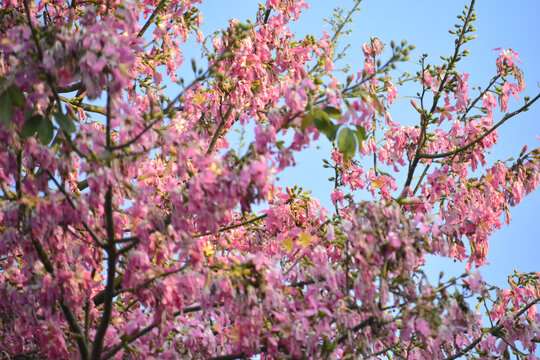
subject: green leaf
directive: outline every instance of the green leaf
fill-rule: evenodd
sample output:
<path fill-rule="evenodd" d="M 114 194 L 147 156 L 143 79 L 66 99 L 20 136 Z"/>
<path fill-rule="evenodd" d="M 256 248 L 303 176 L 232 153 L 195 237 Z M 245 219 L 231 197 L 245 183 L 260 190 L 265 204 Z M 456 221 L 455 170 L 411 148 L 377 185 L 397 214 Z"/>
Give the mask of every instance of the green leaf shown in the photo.
<path fill-rule="evenodd" d="M 62 130 L 68 133 L 73 133 L 76 129 L 72 119 L 67 115 L 62 113 L 63 112 L 56 112 L 54 115 L 56 121 Z"/>
<path fill-rule="evenodd" d="M 330 120 L 329 121 L 329 116 L 324 112 L 318 110 L 313 112 L 313 119 L 315 126 L 318 130 L 322 132 L 326 129 L 330 127 L 332 124 Z"/>
<path fill-rule="evenodd" d="M 37 129 L 39 139 L 41 143 L 45 145 L 50 143 L 53 137 L 54 133 L 54 128 L 52 123 L 50 119 L 42 119 L 45 121 L 41 121 L 38 130 Z"/>
<path fill-rule="evenodd" d="M 339 126 L 334 125 L 330 120 L 328 114 L 322 111 L 314 111 L 313 114 L 313 121 L 315 126 L 319 131 L 327 136 L 330 141 L 334 141 L 336 137 L 337 129 L 338 131 Z"/>
<path fill-rule="evenodd" d="M 330 118 L 339 119 L 342 117 L 341 112 L 341 110 L 331 106 L 328 106 L 324 108 L 324 112 L 328 114 Z"/>
<path fill-rule="evenodd" d="M 367 138 L 366 135 L 366 129 L 359 125 L 355 125 L 356 129 L 355 133 L 358 141 L 358 143 L 359 149 L 362 145 L 363 141 Z"/>
<path fill-rule="evenodd" d="M 35 115 L 27 119 L 21 130 L 21 135 L 23 138 L 27 138 L 33 135 L 39 130 L 41 123 L 44 119 L 42 115 Z"/>
<path fill-rule="evenodd" d="M 8 92 L 13 104 L 18 107 L 22 109 L 25 105 L 25 99 L 24 95 L 18 87 L 14 86 L 10 86 L 7 91 Z"/>
<path fill-rule="evenodd" d="M 313 113 L 312 112 L 308 112 L 303 118 L 301 123 L 301 127 L 302 131 L 304 131 L 310 127 L 313 123 L 314 119 Z"/>
<path fill-rule="evenodd" d="M 336 125 L 332 124 L 332 126 L 325 134 L 329 140 L 333 142 L 336 138 L 337 133 L 339 128 L 339 125 Z"/>
<path fill-rule="evenodd" d="M 7 127 L 10 125 L 13 119 L 13 102 L 8 92 L 6 91 L 0 95 L 0 121 Z"/>
<path fill-rule="evenodd" d="M 379 96 L 378 98 L 377 94 L 369 93 L 369 95 L 376 106 L 376 110 L 378 115 L 382 115 L 383 114 L 383 110 L 384 108 L 380 101 Z"/>
<path fill-rule="evenodd" d="M 343 154 L 344 160 L 348 161 L 353 157 L 356 151 L 356 138 L 354 133 L 350 128 L 345 128 L 338 134 L 338 147 L 339 151 Z"/>

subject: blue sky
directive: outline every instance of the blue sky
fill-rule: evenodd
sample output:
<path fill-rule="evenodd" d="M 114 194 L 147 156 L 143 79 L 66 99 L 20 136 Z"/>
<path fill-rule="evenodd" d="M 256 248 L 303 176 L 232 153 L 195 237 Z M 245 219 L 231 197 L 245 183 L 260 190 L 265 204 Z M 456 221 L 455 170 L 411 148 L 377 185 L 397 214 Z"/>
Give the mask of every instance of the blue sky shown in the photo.
<path fill-rule="evenodd" d="M 459 21 L 455 18 L 470 1 L 446 0 L 366 0 L 361 3 L 362 11 L 354 18 L 353 34 L 342 41 L 352 45 L 344 62 L 350 63 L 352 72 L 360 70 L 363 62 L 361 45 L 373 36 L 377 37 L 387 44 L 392 40 L 399 42 L 404 39 L 416 46 L 416 52 L 411 53 L 411 62 L 398 66 L 397 71 L 415 71 L 419 68 L 414 64 L 424 52 L 429 54 L 428 61 L 437 64 L 441 62 L 439 55 L 451 55 L 454 38 L 448 31 Z M 540 91 L 540 51 L 538 14 L 540 14 L 540 2 L 535 0 L 508 1 L 504 0 L 477 1 L 476 39 L 466 44 L 471 54 L 458 65 L 458 71 L 469 73 L 469 86 L 484 86 L 495 73 L 496 47 L 511 48 L 519 53 L 527 85 L 526 95 L 532 97 Z M 520 272 L 540 271 L 540 190 L 528 196 L 519 206 L 511 209 L 513 219 L 511 224 L 497 231 L 490 241 L 491 251 L 488 258 L 490 265 L 481 269 L 484 279 L 490 283 L 505 287 L 507 277 L 516 269 Z M 331 207 L 329 195 L 333 185 L 326 180 L 331 175 L 328 170 L 323 169 L 321 159 L 329 156 L 327 140 L 319 140 L 319 149 L 314 148 L 297 157 L 297 167 L 289 169 L 280 175 L 279 183 L 284 186 L 298 184 L 307 189 L 327 207 Z M 536 135 L 540 133 L 540 102 L 529 111 L 512 119 L 499 129 L 500 142 L 488 158 L 491 162 L 517 156 L 526 143 L 531 149 L 540 146 Z M 236 18 L 242 22 L 249 18 L 254 19 L 259 1 L 245 0 L 206 0 L 201 8 L 204 18 L 203 33 L 207 35 L 226 26 L 229 18 Z M 291 28 L 300 38 L 309 33 L 319 37 L 323 30 L 330 32 L 329 26 L 324 23 L 323 18 L 331 16 L 333 7 L 338 6 L 348 9 L 352 2 L 343 0 L 338 1 L 308 0 L 311 7 L 303 13 L 302 19 Z M 464 271 L 464 263 L 429 259 L 428 268 L 430 273 L 460 274 Z M 409 97 L 397 101 L 391 112 L 393 119 L 403 124 L 410 124 L 415 118 L 410 108 Z M 189 58 L 199 56 L 192 47 L 188 45 L 185 49 L 186 62 L 182 69 L 190 71 Z M 523 99 L 510 103 L 510 111 L 521 106 Z M 412 95 L 418 90 L 414 90 L 399 95 Z M 470 97 L 474 95 L 476 91 L 470 90 Z M 495 122 L 503 116 L 497 114 Z"/>

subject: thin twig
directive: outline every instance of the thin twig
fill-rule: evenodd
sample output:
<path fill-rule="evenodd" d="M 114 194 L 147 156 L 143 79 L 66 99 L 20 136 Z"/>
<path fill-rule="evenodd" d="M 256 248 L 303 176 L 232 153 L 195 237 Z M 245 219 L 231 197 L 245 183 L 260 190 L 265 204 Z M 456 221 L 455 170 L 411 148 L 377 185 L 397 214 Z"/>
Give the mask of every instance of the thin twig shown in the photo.
<path fill-rule="evenodd" d="M 222 119 L 215 132 L 212 138 L 208 150 L 207 148 L 206 156 L 210 156 L 211 155 L 220 136 L 223 129 L 227 122 L 227 120 L 230 116 L 233 110 L 233 107 L 229 105 L 229 107 L 225 115 L 223 116 L 222 114 Z"/>
<path fill-rule="evenodd" d="M 60 93 L 66 93 L 75 91 L 80 89 L 82 85 L 82 81 L 78 81 L 80 82 L 73 83 L 69 85 L 63 86 L 59 86 L 57 87 L 57 91 Z"/>
<path fill-rule="evenodd" d="M 104 115 L 106 115 L 106 109 L 103 107 L 95 105 L 89 104 L 74 100 L 69 99 L 62 96 L 60 96 L 60 100 L 61 100 L 69 104 L 71 107 L 80 108 L 86 111 L 91 112 L 98 113 Z"/>
<path fill-rule="evenodd" d="M 247 225 L 254 223 L 258 221 L 267 217 L 267 214 L 263 214 L 261 215 L 253 218 L 240 223 L 235 224 L 228 226 L 220 228 L 217 232 L 209 232 L 202 234 L 197 234 L 193 236 L 193 238 L 197 238 L 205 236 L 215 235 L 219 233 L 233 229 Z"/>
<path fill-rule="evenodd" d="M 147 30 L 158 14 L 159 13 L 166 2 L 166 0 L 161 0 L 156 7 L 153 12 L 137 35 L 137 37 L 142 37 Z"/>
<path fill-rule="evenodd" d="M 471 0 L 470 6 L 460 33 L 457 40 L 453 56 L 452 56 L 447 69 L 438 89 L 433 98 L 432 107 L 428 114 L 433 114 L 437 106 L 447 81 L 450 75 L 450 71 L 452 70 L 459 59 L 459 51 L 464 42 L 464 36 L 468 29 L 469 22 L 471 21 L 474 9 L 475 0 Z M 421 133 L 418 142 L 418 147 L 415 156 L 409 166 L 407 177 L 404 185 L 404 189 L 408 188 L 411 184 L 414 173 L 418 164 L 421 159 L 422 150 L 424 147 L 427 140 L 426 132 L 427 130 L 427 117 L 422 114 Z"/>

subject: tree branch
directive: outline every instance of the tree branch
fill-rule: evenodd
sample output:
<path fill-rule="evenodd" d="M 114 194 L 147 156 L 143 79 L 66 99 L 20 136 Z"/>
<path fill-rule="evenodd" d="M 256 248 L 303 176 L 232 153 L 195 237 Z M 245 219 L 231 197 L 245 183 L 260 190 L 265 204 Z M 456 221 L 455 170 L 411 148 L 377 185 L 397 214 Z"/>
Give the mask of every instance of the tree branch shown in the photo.
<path fill-rule="evenodd" d="M 202 234 L 197 234 L 193 236 L 193 238 L 197 238 L 205 236 L 215 235 L 219 233 L 233 229 L 247 225 L 254 223 L 258 221 L 267 217 L 267 214 L 262 214 L 262 215 L 252 218 L 243 222 L 224 227 L 220 228 L 217 232 L 209 232 Z"/>
<path fill-rule="evenodd" d="M 449 156 L 455 155 L 468 149 L 484 139 L 486 137 L 494 131 L 505 122 L 511 118 L 522 112 L 527 110 L 530 106 L 540 98 L 540 93 L 523 106 L 513 112 L 507 114 L 496 124 L 490 129 L 474 140 L 468 144 L 464 146 L 448 152 L 436 154 L 420 154 L 418 158 L 432 159 L 443 158 Z"/>
<path fill-rule="evenodd" d="M 207 148 L 206 156 L 210 156 L 212 153 L 224 127 L 227 121 L 227 120 L 231 114 L 233 109 L 233 107 L 229 105 L 229 107 L 226 113 L 222 118 L 222 119 L 215 132 L 212 138 L 208 150 Z"/>
<path fill-rule="evenodd" d="M 82 85 L 82 81 L 78 81 L 80 82 L 73 83 L 69 85 L 63 86 L 59 86 L 57 87 L 57 91 L 60 93 L 66 93 L 75 91 L 81 89 Z"/>
<path fill-rule="evenodd" d="M 443 360 L 453 360 L 458 358 L 464 355 L 475 347 L 482 339 L 485 334 L 482 334 L 469 345 L 456 353 L 452 356 L 446 358 Z M 514 315 L 516 319 L 524 313 L 531 307 L 540 302 L 540 296 L 532 301 Z M 487 332 L 495 336 L 497 336 L 496 334 L 504 328 L 504 324 L 501 324 L 492 328 Z"/>
<path fill-rule="evenodd" d="M 137 35 L 137 37 L 142 37 L 147 30 L 158 14 L 162 9 L 166 2 L 166 0 L 161 0 L 158 4 L 153 12 Z"/>
<path fill-rule="evenodd" d="M 158 324 L 151 324 L 142 329 L 138 333 L 127 338 L 122 338 L 121 343 L 115 346 L 111 349 L 103 356 L 102 360 L 105 360 L 111 358 L 119 351 L 124 347 L 148 333 L 158 326 Z M 195 305 L 186 308 L 181 311 L 178 311 L 172 314 L 174 317 L 181 316 L 179 315 L 184 314 L 199 311 L 202 309 L 199 305 Z"/>
<path fill-rule="evenodd" d="M 64 304 L 63 296 L 64 292 L 62 285 L 59 285 L 62 295 L 62 297 L 59 302 L 63 313 L 69 326 L 71 331 L 75 334 L 75 338 L 78 346 L 81 357 L 84 360 L 88 359 L 89 355 L 89 350 L 88 345 L 85 340 L 83 331 L 78 322 L 76 317 L 70 308 Z M 40 242 L 32 236 L 32 243 L 37 253 L 39 258 L 43 264 L 46 271 L 50 274 L 54 276 L 54 268 Z"/>
<path fill-rule="evenodd" d="M 361 322 L 353 328 L 352 329 L 348 329 L 348 332 L 356 332 L 374 323 L 375 318 L 374 316 L 370 316 L 365 320 Z M 342 336 L 338 338 L 337 343 L 337 344 L 341 344 L 347 339 L 348 335 L 349 334 L 343 334 Z"/>
<path fill-rule="evenodd" d="M 91 360 L 100 360 L 104 338 L 112 315 L 113 300 L 115 293 L 115 282 L 117 259 L 117 253 L 115 241 L 114 215 L 113 212 L 113 194 L 112 187 L 109 186 L 105 195 L 104 211 L 105 221 L 105 226 L 107 234 L 107 242 L 106 251 L 108 255 L 107 264 L 107 280 L 104 298 L 104 307 L 98 328 L 94 338 L 94 342 L 92 347 Z M 110 92 L 108 89 L 107 93 L 106 116 L 106 147 L 109 152 L 111 148 L 111 136 L 110 115 L 111 103 Z"/>
<path fill-rule="evenodd" d="M 107 115 L 106 109 L 100 106 L 88 104 L 78 101 L 60 96 L 60 100 L 61 100 L 67 103 L 72 107 L 80 108 L 86 111 L 91 112 L 98 113 L 103 115 Z"/>
<path fill-rule="evenodd" d="M 433 114 L 436 108 L 449 76 L 450 72 L 455 66 L 458 60 L 460 47 L 464 42 L 464 37 L 466 33 L 474 11 L 475 0 L 471 0 L 471 2 L 463 25 L 459 36 L 456 42 L 455 51 L 448 64 L 448 67 L 437 91 L 434 96 L 432 106 L 428 114 Z M 404 189 L 405 189 L 411 185 L 412 179 L 416 168 L 420 160 L 421 153 L 427 139 L 426 136 L 427 120 L 425 119 L 425 115 L 422 115 L 422 124 L 421 122 L 422 130 L 418 143 L 418 147 L 414 159 L 410 162 L 406 182 L 405 180 Z"/>
<path fill-rule="evenodd" d="M 245 359 L 247 355 L 243 352 L 242 353 L 225 355 L 208 358 L 207 360 L 230 360 Z"/>
<path fill-rule="evenodd" d="M 107 237 L 107 245 L 106 249 L 108 256 L 107 282 L 105 290 L 104 308 L 96 334 L 94 338 L 94 342 L 91 355 L 91 360 L 100 360 L 104 337 L 109 324 L 112 313 L 113 299 L 114 295 L 116 268 L 116 264 L 117 258 L 116 249 L 114 241 L 115 236 L 114 231 L 112 200 L 112 190 L 110 186 L 105 195 L 105 206 L 104 206 Z"/>

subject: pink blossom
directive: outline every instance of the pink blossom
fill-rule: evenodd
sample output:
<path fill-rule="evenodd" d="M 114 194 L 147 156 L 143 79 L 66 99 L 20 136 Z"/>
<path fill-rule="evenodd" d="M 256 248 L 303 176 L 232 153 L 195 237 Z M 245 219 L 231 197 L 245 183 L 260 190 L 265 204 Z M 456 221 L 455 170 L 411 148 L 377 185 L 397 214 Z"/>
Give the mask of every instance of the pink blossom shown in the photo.
<path fill-rule="evenodd" d="M 521 63 L 517 52 L 511 49 L 507 50 L 499 47 L 494 49 L 492 49 L 498 51 L 502 50 L 502 53 L 500 53 L 498 58 L 496 62 L 498 71 L 501 75 L 505 73 L 505 68 L 513 68 L 514 66 L 514 62 L 515 60 Z"/>
<path fill-rule="evenodd" d="M 392 104 L 397 97 L 398 93 L 395 87 L 391 82 L 387 82 L 386 87 L 387 85 L 387 95 L 388 103 L 391 104 Z"/>
<path fill-rule="evenodd" d="M 344 198 L 342 190 L 338 189 L 334 189 L 331 193 L 331 199 L 335 206 L 339 202 L 340 205 L 343 206 L 343 202 Z"/>
<path fill-rule="evenodd" d="M 303 100 L 299 92 L 295 90 L 291 89 L 288 89 L 285 95 L 285 99 L 286 103 L 293 112 L 302 112 L 304 109 L 304 105 Z"/>
<path fill-rule="evenodd" d="M 0 347 L 2 356 L 61 359 L 98 358 L 303 358 L 402 356 L 411 359 L 443 359 L 460 355 L 503 359 L 508 342 L 532 358 L 540 320 L 535 302 L 539 294 L 539 273 L 515 274 L 508 279 L 509 288 L 500 290 L 484 283 L 479 271 L 488 261 L 492 234 L 511 218 L 509 210 L 540 184 L 540 157 L 525 147 L 516 160 L 489 162 L 488 150 L 496 147 L 502 127 L 493 131 L 496 97 L 505 112 L 511 95 L 517 99 L 525 86 L 515 51 L 503 51 L 496 63 L 502 87 L 483 93 L 481 108 L 469 98 L 469 74 L 453 72 L 448 60 L 439 65 L 423 63 L 414 76 L 402 75 L 391 56 L 388 66 L 376 65 L 385 45 L 376 37 L 362 47 L 365 58 L 340 85 L 333 64 L 336 45 L 328 33 L 300 38 L 290 29 L 308 5 L 305 1 L 268 0 L 248 25 L 234 19 L 206 45 L 203 41 L 201 0 L 179 0 L 156 9 L 157 1 L 78 3 L 75 10 L 61 2 L 29 3 L 28 11 L 10 1 L 2 3 L 0 33 L 0 117 Z M 330 178 L 333 209 L 326 210 L 310 191 L 314 184 L 279 188 L 276 181 L 286 181 L 286 167 L 303 164 L 306 148 L 329 149 L 323 172 L 312 181 Z M 434 279 L 424 273 L 427 257 L 445 257 L 480 269 L 467 275 Z M 185 45 L 191 35 L 205 57 L 197 60 L 196 81 L 184 83 L 178 94 L 164 87 L 182 75 Z M 397 98 L 396 77 L 426 91 L 416 95 L 402 89 L 416 111 L 391 113 L 389 107 Z M 344 163 L 340 150 L 353 140 L 360 148 L 358 155 Z M 491 318 L 486 322 L 470 302 L 478 293 Z M 306 128 L 301 126 L 306 110 L 319 117 Z M 351 136 L 327 141 L 333 128 Z M 328 105 L 347 111 L 339 117 Z"/>

